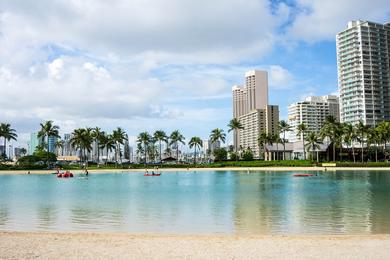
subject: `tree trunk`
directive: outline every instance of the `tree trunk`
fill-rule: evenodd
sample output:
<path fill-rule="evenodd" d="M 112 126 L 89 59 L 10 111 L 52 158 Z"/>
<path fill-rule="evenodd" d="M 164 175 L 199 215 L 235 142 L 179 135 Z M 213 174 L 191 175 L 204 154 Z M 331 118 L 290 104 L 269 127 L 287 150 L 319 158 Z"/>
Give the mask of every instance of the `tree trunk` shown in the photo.
<path fill-rule="evenodd" d="M 179 155 L 178 142 L 176 142 L 176 147 L 177 153 L 176 151 L 177 155 L 177 159 L 176 157 L 177 161 L 177 165 L 179 162 L 179 158 L 178 157 Z"/>
<path fill-rule="evenodd" d="M 161 153 L 162 148 L 160 147 L 162 147 L 161 144 L 161 140 L 159 140 L 159 154 L 160 164 L 162 160 Z"/>
<path fill-rule="evenodd" d="M 303 150 L 304 160 L 306 160 L 305 144 L 304 138 L 304 134 L 302 132 L 302 138 Z"/>
<path fill-rule="evenodd" d="M 285 130 L 283 133 L 283 160 L 285 160 Z"/>
<path fill-rule="evenodd" d="M 363 142 L 361 142 L 361 158 L 362 164 L 364 161 L 364 155 Z"/>
<path fill-rule="evenodd" d="M 194 151 L 195 149 L 194 156 L 194 165 L 196 165 L 196 146 L 195 144 L 195 148 Z"/>
<path fill-rule="evenodd" d="M 333 154 L 332 158 L 333 156 L 333 162 L 335 162 L 336 154 L 335 155 L 336 150 L 335 147 L 335 143 L 333 140 L 332 144 Z"/>
<path fill-rule="evenodd" d="M 5 160 L 7 158 L 6 153 L 6 137 L 4 137 L 4 149 L 3 154 Z"/>
<path fill-rule="evenodd" d="M 352 151 L 354 164 L 356 161 L 355 156 L 354 147 L 352 143 Z"/>
<path fill-rule="evenodd" d="M 49 167 L 49 136 L 48 134 L 47 143 L 47 153 L 46 158 L 47 156 L 46 160 L 47 158 L 46 164 L 47 162 L 47 167 Z"/>

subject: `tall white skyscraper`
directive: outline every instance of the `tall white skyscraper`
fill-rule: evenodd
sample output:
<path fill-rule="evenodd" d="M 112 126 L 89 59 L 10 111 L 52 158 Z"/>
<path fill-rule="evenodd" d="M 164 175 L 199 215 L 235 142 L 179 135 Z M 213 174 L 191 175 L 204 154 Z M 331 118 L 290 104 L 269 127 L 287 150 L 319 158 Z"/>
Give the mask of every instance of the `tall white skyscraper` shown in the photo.
<path fill-rule="evenodd" d="M 347 29 L 337 34 L 336 38 L 337 48 L 338 78 L 340 97 L 340 107 L 341 121 L 354 124 L 360 121 L 368 125 L 375 125 L 382 121 L 390 121 L 390 23 L 380 24 L 367 21 L 350 21 L 348 25 Z"/>

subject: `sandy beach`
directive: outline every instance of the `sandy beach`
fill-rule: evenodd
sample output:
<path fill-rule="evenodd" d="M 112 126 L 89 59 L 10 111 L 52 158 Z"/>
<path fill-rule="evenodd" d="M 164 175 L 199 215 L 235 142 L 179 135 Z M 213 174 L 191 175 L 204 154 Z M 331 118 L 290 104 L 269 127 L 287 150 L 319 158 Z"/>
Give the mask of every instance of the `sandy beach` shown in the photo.
<path fill-rule="evenodd" d="M 169 173 L 183 172 L 192 171 L 200 172 L 209 171 L 254 171 L 293 171 L 297 172 L 302 171 L 360 171 L 372 170 L 381 171 L 390 171 L 390 167 L 222 167 L 218 168 L 165 168 L 159 169 L 160 172 Z M 87 170 L 91 173 L 125 173 L 140 172 L 144 172 L 144 169 L 94 169 L 92 170 Z M 0 174 L 27 174 L 28 170 L 0 170 Z M 30 170 L 29 172 L 32 174 L 51 174 L 56 170 Z M 77 174 L 84 173 L 84 170 L 72 170 L 70 171 Z M 153 169 L 151 166 L 149 170 Z"/>
<path fill-rule="evenodd" d="M 30 259 L 34 258 L 47 259 L 389 259 L 390 245 L 390 235 L 336 236 L 235 236 L 212 235 L 202 236 L 178 235 L 149 235 L 118 233 L 58 233 L 36 232 L 0 232 L 0 259 Z"/>

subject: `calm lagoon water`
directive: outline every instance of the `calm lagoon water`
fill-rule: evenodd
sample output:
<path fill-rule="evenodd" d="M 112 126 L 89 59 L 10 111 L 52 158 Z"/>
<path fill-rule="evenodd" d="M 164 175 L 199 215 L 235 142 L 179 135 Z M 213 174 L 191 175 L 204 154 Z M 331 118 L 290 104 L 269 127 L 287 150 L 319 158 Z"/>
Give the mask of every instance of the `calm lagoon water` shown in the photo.
<path fill-rule="evenodd" d="M 253 172 L 249 174 L 240 171 L 198 172 L 179 172 L 165 173 L 160 177 L 144 177 L 142 173 L 90 174 L 88 178 L 58 179 L 53 175 L 0 175 L 0 230 L 45 231 L 94 231 L 160 233 L 212 234 L 366 234 L 390 233 L 390 173 L 377 171 L 319 172 L 317 176 L 306 178 L 292 178 L 293 172 Z"/>

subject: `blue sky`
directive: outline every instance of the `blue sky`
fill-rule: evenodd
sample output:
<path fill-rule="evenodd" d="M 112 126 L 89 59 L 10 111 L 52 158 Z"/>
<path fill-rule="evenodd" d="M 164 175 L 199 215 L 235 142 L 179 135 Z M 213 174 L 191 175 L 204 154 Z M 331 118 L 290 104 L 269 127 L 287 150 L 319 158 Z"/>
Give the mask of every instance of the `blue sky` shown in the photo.
<path fill-rule="evenodd" d="M 240 1 L 230 0 L 201 1 L 197 0 L 116 0 L 112 2 L 92 0 L 42 0 L 38 1 L 2 0 L 0 6 L 0 122 L 10 122 L 19 134 L 19 144 L 25 145 L 30 132 L 38 130 L 39 123 L 45 120 L 53 120 L 61 127 L 61 133 L 71 132 L 74 128 L 99 126 L 108 132 L 120 125 L 126 130 L 132 141 L 141 130 L 152 132 L 160 128 L 168 132 L 178 129 L 189 139 L 193 136 L 207 137 L 212 129 L 218 127 L 227 130 L 226 126 L 232 115 L 231 87 L 235 84 L 243 84 L 245 71 L 253 69 L 263 69 L 269 71 L 270 103 L 279 105 L 282 119 L 286 118 L 288 105 L 310 95 L 323 95 L 337 93 L 337 73 L 335 43 L 335 34 L 345 28 L 349 20 L 359 19 L 383 22 L 390 21 L 390 6 L 387 1 L 379 0 L 370 1 L 350 0 L 331 1 L 309 0 L 281 1 L 251 0 Z"/>

